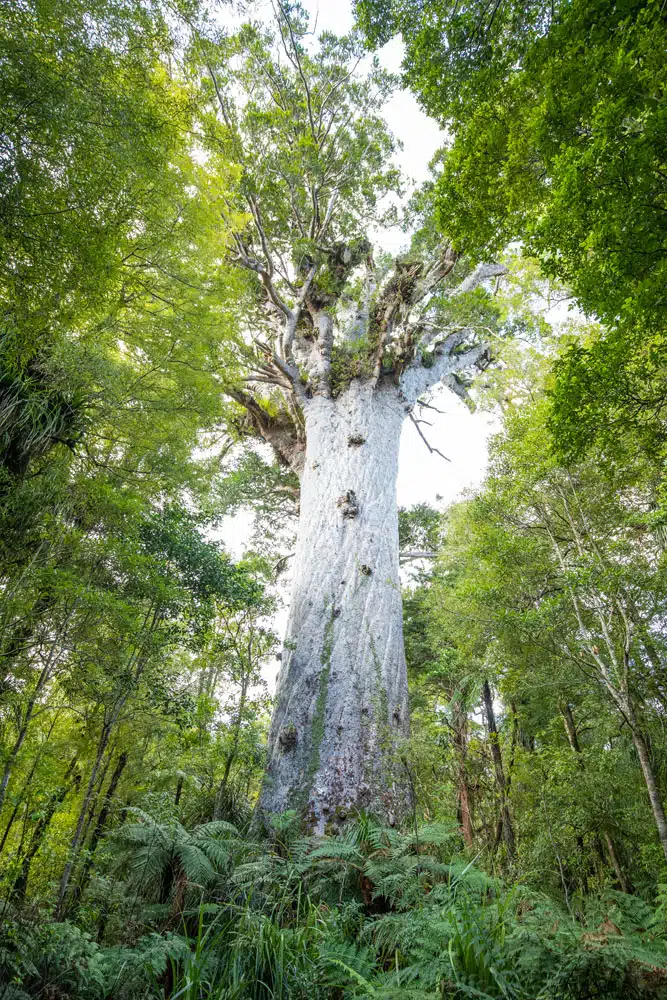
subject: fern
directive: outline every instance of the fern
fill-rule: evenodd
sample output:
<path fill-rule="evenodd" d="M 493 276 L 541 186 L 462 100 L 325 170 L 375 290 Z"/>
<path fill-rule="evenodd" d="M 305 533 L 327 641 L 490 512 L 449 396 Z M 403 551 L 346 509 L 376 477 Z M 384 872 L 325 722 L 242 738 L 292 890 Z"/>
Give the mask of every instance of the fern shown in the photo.
<path fill-rule="evenodd" d="M 13 971 L 15 1000 L 55 991 L 77 1000 L 161 1000 L 168 979 L 172 1000 L 343 1000 L 354 997 L 402 1000 L 643 1000 L 667 996 L 667 952 L 662 901 L 656 910 L 640 899 L 612 891 L 583 901 L 579 920 L 544 895 L 519 886 L 510 889 L 452 851 L 458 842 L 449 828 L 435 825 L 407 833 L 385 829 L 363 815 L 338 837 L 303 838 L 289 815 L 277 819 L 269 846 L 243 840 L 234 826 L 221 822 L 203 824 L 190 831 L 172 819 L 161 821 L 136 809 L 132 821 L 113 834 L 117 873 L 126 880 L 94 879 L 86 902 L 90 912 L 115 913 L 108 927 L 131 943 L 103 949 L 71 925 L 46 925 L 23 955 L 5 945 L 0 960 Z M 139 933 L 139 919 L 144 925 L 177 928 L 181 933 Z M 174 924 L 174 898 L 179 900 L 178 925 Z"/>

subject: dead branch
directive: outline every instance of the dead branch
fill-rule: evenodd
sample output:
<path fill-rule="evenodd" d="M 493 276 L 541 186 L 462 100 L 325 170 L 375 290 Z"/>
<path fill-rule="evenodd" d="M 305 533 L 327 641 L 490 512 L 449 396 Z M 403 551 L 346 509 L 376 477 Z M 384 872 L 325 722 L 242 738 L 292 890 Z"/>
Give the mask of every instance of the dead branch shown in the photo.
<path fill-rule="evenodd" d="M 430 444 L 421 430 L 419 424 L 423 421 L 418 421 L 413 415 L 410 411 L 409 416 L 418 433 L 430 452 L 438 455 L 446 461 L 451 463 L 451 459 L 446 456 L 438 449 L 430 445 Z"/>

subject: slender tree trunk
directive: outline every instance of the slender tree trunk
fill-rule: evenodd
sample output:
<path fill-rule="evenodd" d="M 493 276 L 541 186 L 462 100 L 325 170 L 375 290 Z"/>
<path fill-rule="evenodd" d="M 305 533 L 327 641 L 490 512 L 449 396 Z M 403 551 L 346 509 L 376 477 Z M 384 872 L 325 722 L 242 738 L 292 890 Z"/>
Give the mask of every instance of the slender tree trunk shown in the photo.
<path fill-rule="evenodd" d="M 96 811 L 98 802 L 114 752 L 114 747 L 110 751 L 106 756 L 97 778 L 96 784 L 91 795 L 88 809 L 82 830 L 80 841 L 82 845 L 85 841 L 91 824 Z"/>
<path fill-rule="evenodd" d="M 628 882 L 620 865 L 613 841 L 609 834 L 605 832 L 604 837 L 608 855 L 622 892 L 627 893 L 631 892 L 631 887 Z"/>
<path fill-rule="evenodd" d="M 469 848 L 473 846 L 473 830 L 470 787 L 468 783 L 466 767 L 467 751 L 467 737 L 468 717 L 461 700 L 457 699 L 453 706 L 453 720 L 454 735 L 453 740 L 457 761 L 457 787 L 458 807 L 461 829 L 465 845 Z"/>
<path fill-rule="evenodd" d="M 106 829 L 112 801 L 116 792 L 117 787 L 128 760 L 128 754 L 124 752 L 119 756 L 111 778 L 99 813 L 88 844 L 87 857 L 76 887 L 76 900 L 80 899 L 84 891 L 89 878 L 96 850 L 100 840 Z M 74 900 L 72 905 L 76 905 Z"/>
<path fill-rule="evenodd" d="M 241 731 L 249 681 L 250 668 L 243 675 L 238 708 L 235 721 L 232 745 L 225 764 L 225 769 L 216 796 L 214 807 L 213 820 L 221 820 L 224 798 L 232 767 L 237 757 Z"/>
<path fill-rule="evenodd" d="M 84 825 L 86 817 L 94 791 L 102 760 L 108 744 L 110 736 L 109 725 L 104 725 L 98 743 L 98 747 L 80 809 L 75 830 L 70 843 L 69 856 L 64 868 L 60 881 L 58 895 L 54 911 L 54 918 L 57 920 L 61 919 L 64 912 L 64 906 L 73 867 L 79 852 Z"/>
<path fill-rule="evenodd" d="M 77 785 L 79 776 L 74 774 L 77 759 L 76 755 L 72 760 L 65 774 L 61 785 L 52 795 L 44 813 L 38 821 L 33 831 L 28 849 L 22 859 L 19 874 L 16 879 L 12 891 L 12 896 L 19 904 L 23 901 L 27 888 L 32 863 L 44 840 L 57 809 L 64 801 L 69 791 Z"/>
<path fill-rule="evenodd" d="M 493 705 L 493 701 L 489 683 L 485 680 L 482 687 L 483 701 L 490 741 L 497 789 L 498 789 L 500 809 L 496 840 L 497 845 L 501 835 L 505 843 L 508 856 L 511 860 L 516 856 L 516 848 L 514 830 L 507 800 L 507 787 Z"/>
<path fill-rule="evenodd" d="M 37 700 L 53 675 L 56 665 L 57 648 L 67 634 L 67 626 L 78 604 L 78 600 L 75 600 L 67 613 L 61 630 L 52 641 L 46 661 L 43 666 L 26 707 L 22 722 L 19 729 L 16 740 L 7 758 L 0 783 L 0 810 L 2 810 L 6 796 L 9 783 L 13 769 L 28 732 L 29 726 L 34 713 Z"/>
<path fill-rule="evenodd" d="M 11 813 L 0 841 L 0 854 L 4 849 L 7 839 L 17 817 L 20 807 L 24 801 L 22 796 L 16 803 Z"/>
<path fill-rule="evenodd" d="M 394 386 L 371 386 L 356 379 L 337 400 L 315 395 L 305 408 L 307 450 L 302 477 L 299 534 L 294 564 L 294 587 L 269 742 L 267 771 L 260 798 L 258 817 L 297 808 L 309 828 L 321 832 L 336 825 L 363 808 L 392 823 L 409 810 L 409 782 L 395 751 L 408 729 L 407 680 L 402 631 L 402 605 L 399 576 L 396 483 L 398 451 L 405 406 Z"/>
<path fill-rule="evenodd" d="M 119 693 L 113 708 L 103 725 L 98 743 L 97 751 L 79 814 L 76 827 L 70 845 L 69 856 L 62 874 L 54 914 L 55 919 L 60 919 L 63 912 L 70 879 L 73 867 L 80 850 L 86 817 L 93 797 L 101 765 L 111 737 L 112 732 L 120 717 L 126 703 L 134 692 L 145 667 L 148 657 L 145 645 L 148 638 L 154 633 L 161 619 L 162 607 L 153 605 L 147 610 L 144 620 L 144 633 L 141 641 L 135 648 L 129 659 L 128 670 L 132 670 L 132 675 Z"/>
<path fill-rule="evenodd" d="M 632 724 L 632 739 L 639 758 L 642 771 L 647 789 L 658 834 L 665 858 L 667 859 L 667 822 L 650 756 L 644 735 L 638 727 Z"/>
<path fill-rule="evenodd" d="M 0 854 L 3 851 L 8 837 L 18 814 L 20 808 L 30 787 L 31 782 L 42 754 L 38 753 L 35 757 L 29 773 L 24 781 L 21 793 L 11 813 L 0 842 Z M 51 730 L 53 729 L 53 721 L 52 723 Z"/>
<path fill-rule="evenodd" d="M 581 757 L 581 751 L 571 706 L 568 702 L 560 705 L 560 709 L 564 724 L 569 744 L 577 756 L 579 766 L 583 768 L 583 763 Z"/>
<path fill-rule="evenodd" d="M 470 849 L 473 845 L 473 831 L 472 816 L 470 804 L 470 791 L 465 778 L 461 778 L 459 782 L 459 787 L 458 791 L 460 814 L 461 829 L 465 845 Z"/>
<path fill-rule="evenodd" d="M 40 674 L 26 707 L 22 722 L 18 731 L 16 740 L 7 758 L 0 783 L 0 810 L 2 810 L 12 772 L 20 751 L 26 738 L 37 700 L 51 676 L 53 659 L 50 655 Z"/>

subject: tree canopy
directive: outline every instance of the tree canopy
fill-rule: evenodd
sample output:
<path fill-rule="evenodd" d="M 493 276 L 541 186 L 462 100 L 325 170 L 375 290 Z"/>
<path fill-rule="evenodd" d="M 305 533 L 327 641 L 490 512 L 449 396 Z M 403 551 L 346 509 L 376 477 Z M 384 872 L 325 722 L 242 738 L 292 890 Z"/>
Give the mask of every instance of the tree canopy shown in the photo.
<path fill-rule="evenodd" d="M 665 11 L 659 2 L 356 0 L 357 27 L 345 37 L 317 32 L 300 4 L 225 6 L 191 0 L 23 0 L 0 5 L 0 997 L 6 1000 L 344 1000 L 365 995 L 390 1000 L 659 1000 L 667 995 L 667 596 L 664 462 Z M 431 423 L 440 384 L 457 395 L 454 433 L 465 433 L 463 402 L 496 418 L 484 476 L 452 502 L 396 507 L 400 430 L 407 419 L 443 463 L 448 449 Z M 429 180 L 411 193 L 397 166 L 386 103 L 403 83 L 446 132 Z M 406 47 L 402 79 L 367 51 L 400 34 Z M 373 245 L 383 226 L 402 220 L 406 250 L 395 257 Z"/>
<path fill-rule="evenodd" d="M 461 5 L 439 0 L 420 4 L 405 0 L 357 0 L 357 14 L 370 44 L 380 44 L 399 31 L 405 44 L 405 80 L 450 135 L 436 193 L 438 223 L 457 248 L 480 258 L 516 239 L 539 260 L 545 272 L 568 284 L 579 308 L 605 325 L 607 332 L 576 348 L 562 363 L 555 417 L 560 447 L 574 455 L 596 438 L 604 439 L 608 425 L 632 421 L 654 433 L 662 418 L 660 360 L 664 353 L 666 107 L 665 103 L 664 10 L 659 3 L 614 4 L 582 2 L 549 4 L 481 3 Z"/>

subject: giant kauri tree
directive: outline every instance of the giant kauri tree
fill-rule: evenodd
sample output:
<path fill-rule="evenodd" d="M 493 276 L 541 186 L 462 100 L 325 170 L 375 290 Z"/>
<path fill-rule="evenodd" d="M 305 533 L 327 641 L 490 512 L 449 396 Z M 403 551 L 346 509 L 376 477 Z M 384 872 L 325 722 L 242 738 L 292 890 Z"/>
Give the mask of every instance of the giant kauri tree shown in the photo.
<path fill-rule="evenodd" d="M 497 265 L 482 265 L 455 280 L 457 256 L 446 243 L 411 253 L 387 266 L 376 263 L 370 235 L 382 223 L 389 193 L 399 189 L 400 180 L 391 161 L 393 140 L 379 113 L 395 82 L 373 62 L 365 76 L 358 71 L 362 53 L 355 39 L 322 35 L 316 48 L 309 43 L 307 22 L 298 8 L 282 8 L 274 34 L 249 26 L 215 44 L 199 45 L 197 54 L 208 83 L 215 130 L 221 125 L 225 153 L 241 165 L 240 189 L 248 225 L 236 233 L 234 261 L 253 276 L 257 294 L 247 316 L 247 377 L 231 391 L 238 427 L 266 441 L 300 480 L 300 513 L 297 549 L 292 565 L 294 585 L 269 744 L 267 772 L 259 804 L 260 817 L 296 808 L 311 829 L 331 830 L 356 810 L 367 809 L 391 822 L 404 814 L 410 797 L 399 748 L 408 728 L 407 682 L 403 644 L 396 493 L 398 455 L 402 426 L 421 397 L 440 382 L 463 395 L 468 378 L 488 362 L 488 348 L 473 328 L 454 319 L 454 300 L 503 270 Z"/>

